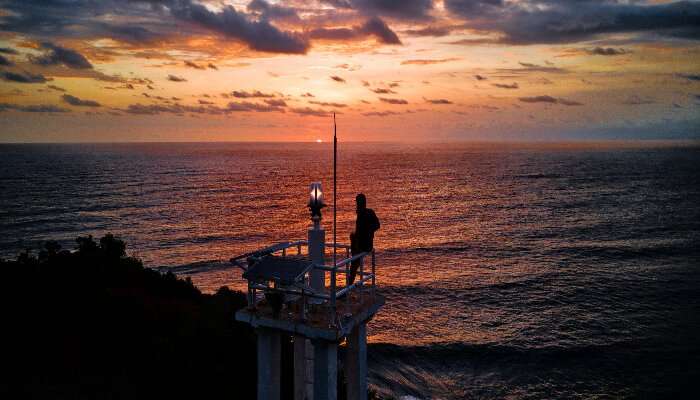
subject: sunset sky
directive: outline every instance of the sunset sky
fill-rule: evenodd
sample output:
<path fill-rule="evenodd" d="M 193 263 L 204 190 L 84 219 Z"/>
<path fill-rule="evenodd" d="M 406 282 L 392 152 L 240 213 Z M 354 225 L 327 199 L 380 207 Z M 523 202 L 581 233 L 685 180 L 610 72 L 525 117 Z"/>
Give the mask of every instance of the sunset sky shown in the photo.
<path fill-rule="evenodd" d="M 242 140 L 299 141 L 329 140 L 332 133 L 331 113 L 336 111 L 342 140 L 539 140 L 652 138 L 700 138 L 700 1 L 517 0 L 332 0 L 310 1 L 84 0 L 0 1 L 0 142 Z"/>

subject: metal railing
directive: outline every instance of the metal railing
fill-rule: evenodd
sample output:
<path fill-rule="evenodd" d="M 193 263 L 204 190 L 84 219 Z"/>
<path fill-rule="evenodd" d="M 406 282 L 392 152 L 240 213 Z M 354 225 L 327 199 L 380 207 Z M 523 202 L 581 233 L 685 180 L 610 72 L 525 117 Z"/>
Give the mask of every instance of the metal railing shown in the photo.
<path fill-rule="evenodd" d="M 303 274 L 303 278 L 291 285 L 284 286 L 275 281 L 259 282 L 248 281 L 248 306 L 254 309 L 262 298 L 258 299 L 257 291 L 282 293 L 287 295 L 300 297 L 302 306 L 300 312 L 301 319 L 306 319 L 307 298 L 320 299 L 330 308 L 331 324 L 335 326 L 337 313 L 337 299 L 346 296 L 345 306 L 350 307 L 351 291 L 357 291 L 361 301 L 363 294 L 363 289 L 368 288 L 374 293 L 376 288 L 376 258 L 374 250 L 351 255 L 351 246 L 344 244 L 329 244 L 324 246 L 331 248 L 344 249 L 346 258 L 337 261 L 334 265 L 314 264 Z M 293 256 L 308 256 L 308 241 L 303 240 L 288 242 L 284 242 L 234 257 L 230 261 L 246 271 L 250 259 L 257 260 L 270 255 Z M 320 292 L 309 286 L 310 276 L 313 270 L 321 270 L 330 274 L 330 284 Z M 356 280 L 350 284 L 352 264 L 359 259 L 359 267 L 356 273 Z M 345 274 L 345 285 L 338 286 L 338 276 Z M 365 271 L 365 261 L 366 257 L 370 257 L 370 272 Z M 305 247 L 306 253 L 302 252 Z"/>

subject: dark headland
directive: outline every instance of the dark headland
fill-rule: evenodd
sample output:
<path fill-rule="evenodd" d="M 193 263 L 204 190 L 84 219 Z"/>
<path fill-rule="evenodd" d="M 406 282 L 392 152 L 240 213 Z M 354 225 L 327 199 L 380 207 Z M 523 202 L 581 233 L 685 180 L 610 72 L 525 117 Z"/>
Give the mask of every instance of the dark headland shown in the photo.
<path fill-rule="evenodd" d="M 126 256 L 124 242 L 107 234 L 97 242 L 90 237 L 79 237 L 75 251 L 62 250 L 55 242 L 49 242 L 38 255 L 23 253 L 15 261 L 0 261 L 4 283 L 2 292 L 3 363 L 7 372 L 0 383 L 0 391 L 21 396 L 16 398 L 68 399 L 155 398 L 211 398 L 220 396 L 243 399 L 255 398 L 255 338 L 250 328 L 234 321 L 233 313 L 245 305 L 245 296 L 223 287 L 213 295 L 203 294 L 188 280 L 181 279 L 170 273 L 163 274 L 144 267 L 138 259 Z"/>

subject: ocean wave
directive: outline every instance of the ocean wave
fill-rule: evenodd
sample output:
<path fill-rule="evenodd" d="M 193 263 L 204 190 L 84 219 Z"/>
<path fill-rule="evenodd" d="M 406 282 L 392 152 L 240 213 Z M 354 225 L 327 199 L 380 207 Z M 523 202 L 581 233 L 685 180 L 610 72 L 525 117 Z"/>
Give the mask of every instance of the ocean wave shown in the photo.
<path fill-rule="evenodd" d="M 522 174 L 514 175 L 515 178 L 522 179 L 548 179 L 561 178 L 561 175 L 556 174 L 538 173 L 533 173 L 529 174 Z"/>
<path fill-rule="evenodd" d="M 153 269 L 163 272 L 171 272 L 175 274 L 182 274 L 189 275 L 205 273 L 209 272 L 227 270 L 237 268 L 227 260 L 207 260 L 205 261 L 201 261 L 185 264 L 174 266 L 167 266 L 153 267 Z"/>
<path fill-rule="evenodd" d="M 385 343 L 369 344 L 370 384 L 383 396 L 398 398 L 409 396 L 420 399 L 509 398 L 593 398 L 604 392 L 614 398 L 654 398 L 683 397 L 694 392 L 688 379 L 697 378 L 697 373 L 685 367 L 700 361 L 697 344 L 684 347 L 668 346 L 662 341 L 629 341 L 607 344 L 564 347 L 556 346 L 533 348 L 506 346 L 494 343 L 452 343 L 421 346 L 401 346 Z M 668 360 L 674 360 L 671 366 Z"/>

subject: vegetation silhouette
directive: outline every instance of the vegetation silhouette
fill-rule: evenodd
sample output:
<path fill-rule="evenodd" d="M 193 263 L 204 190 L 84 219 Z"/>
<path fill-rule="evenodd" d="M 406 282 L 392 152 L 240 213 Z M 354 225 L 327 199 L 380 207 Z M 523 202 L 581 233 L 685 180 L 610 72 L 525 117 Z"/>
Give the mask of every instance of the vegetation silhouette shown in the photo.
<path fill-rule="evenodd" d="M 171 273 L 164 274 L 144 267 L 139 260 L 126 255 L 124 242 L 108 233 L 97 242 L 90 236 L 77 238 L 77 248 L 73 251 L 62 250 L 58 242 L 48 241 L 36 257 L 26 250 L 13 261 L 0 260 L 4 285 L 1 291 L 2 332 L 6 349 L 2 353 L 7 372 L 0 381 L 0 393 L 14 393 L 16 398 L 89 398 L 93 399 L 132 398 L 210 398 L 224 394 L 233 398 L 254 399 L 256 390 L 255 337 L 249 326 L 235 321 L 234 312 L 247 304 L 243 294 L 223 287 L 213 295 L 203 294 L 187 279 L 180 279 Z"/>

